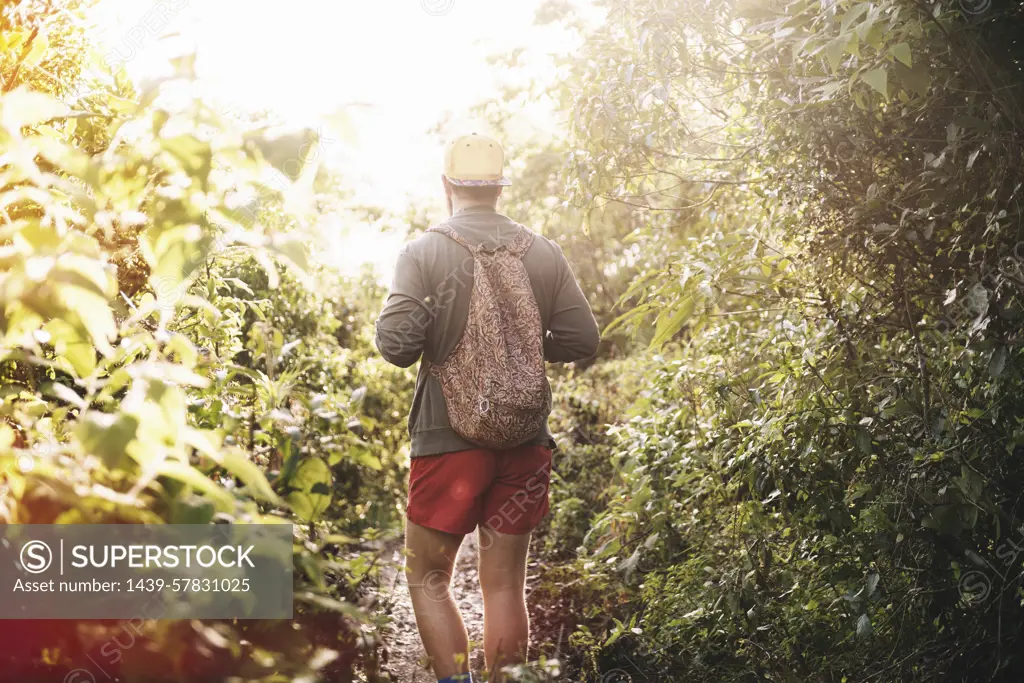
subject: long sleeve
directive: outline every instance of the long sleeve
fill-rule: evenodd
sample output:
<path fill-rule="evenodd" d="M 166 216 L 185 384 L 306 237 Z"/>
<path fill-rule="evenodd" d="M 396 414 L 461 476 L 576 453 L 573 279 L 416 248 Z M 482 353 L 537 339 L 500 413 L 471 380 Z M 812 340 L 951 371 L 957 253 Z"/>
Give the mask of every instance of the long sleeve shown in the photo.
<path fill-rule="evenodd" d="M 592 357 L 597 353 L 600 336 L 599 329 L 591 308 L 578 283 L 563 253 L 558 249 L 558 273 L 554 303 L 544 342 L 545 361 L 554 362 L 574 362 Z"/>
<path fill-rule="evenodd" d="M 429 299 L 421 267 L 407 246 L 399 254 L 392 285 L 383 309 L 376 322 L 375 344 L 385 360 L 399 367 L 409 367 L 418 360 L 423 351 L 427 332 L 433 314 L 427 303 Z"/>

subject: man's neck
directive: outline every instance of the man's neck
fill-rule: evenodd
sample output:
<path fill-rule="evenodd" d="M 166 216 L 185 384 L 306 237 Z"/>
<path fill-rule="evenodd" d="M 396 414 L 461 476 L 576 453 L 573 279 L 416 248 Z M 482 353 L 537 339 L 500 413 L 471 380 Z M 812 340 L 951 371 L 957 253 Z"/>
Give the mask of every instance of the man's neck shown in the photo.
<path fill-rule="evenodd" d="M 453 208 L 452 213 L 453 215 L 461 211 L 469 210 L 480 211 L 496 211 L 496 207 L 492 205 L 484 203 L 477 203 L 461 204 L 453 202 Z"/>

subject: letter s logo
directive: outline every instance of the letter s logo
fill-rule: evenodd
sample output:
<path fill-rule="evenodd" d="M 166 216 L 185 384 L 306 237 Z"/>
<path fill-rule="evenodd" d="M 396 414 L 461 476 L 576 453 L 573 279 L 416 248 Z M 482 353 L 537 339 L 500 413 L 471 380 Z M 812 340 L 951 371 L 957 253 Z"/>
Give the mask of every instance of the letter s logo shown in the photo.
<path fill-rule="evenodd" d="M 52 553 L 48 545 L 41 541 L 33 540 L 25 544 L 22 548 L 20 555 L 20 562 L 25 571 L 34 574 L 39 574 L 47 570 L 52 563 Z"/>

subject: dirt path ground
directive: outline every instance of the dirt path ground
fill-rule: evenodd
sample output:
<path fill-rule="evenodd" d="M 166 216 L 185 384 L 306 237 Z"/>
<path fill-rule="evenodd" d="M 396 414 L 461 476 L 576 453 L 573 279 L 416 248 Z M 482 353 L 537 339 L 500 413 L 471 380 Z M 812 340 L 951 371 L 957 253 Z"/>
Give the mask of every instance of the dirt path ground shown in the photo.
<path fill-rule="evenodd" d="M 426 657 L 416 630 L 415 619 L 409 597 L 403 564 L 402 547 L 399 541 L 388 552 L 387 562 L 382 572 L 379 590 L 381 603 L 393 620 L 386 635 L 390 655 L 388 668 L 399 683 L 434 683 L 435 679 L 429 669 L 424 666 Z M 481 647 L 483 631 L 483 607 L 479 589 L 477 569 L 478 548 L 477 537 L 473 534 L 466 537 L 460 550 L 452 583 L 452 594 L 462 614 L 469 634 L 474 673 L 484 669 L 483 653 Z"/>

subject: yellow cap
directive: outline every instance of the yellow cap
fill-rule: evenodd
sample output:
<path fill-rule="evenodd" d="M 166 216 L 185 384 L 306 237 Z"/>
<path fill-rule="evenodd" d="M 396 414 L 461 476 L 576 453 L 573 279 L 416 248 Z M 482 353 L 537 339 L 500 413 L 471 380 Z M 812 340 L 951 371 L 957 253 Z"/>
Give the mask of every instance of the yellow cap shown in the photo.
<path fill-rule="evenodd" d="M 512 184 L 504 175 L 504 150 L 499 142 L 489 137 L 474 133 L 457 137 L 448 143 L 445 150 L 444 174 L 451 184 L 462 186 L 506 186 Z"/>

